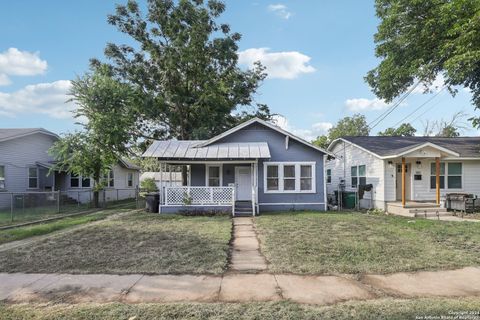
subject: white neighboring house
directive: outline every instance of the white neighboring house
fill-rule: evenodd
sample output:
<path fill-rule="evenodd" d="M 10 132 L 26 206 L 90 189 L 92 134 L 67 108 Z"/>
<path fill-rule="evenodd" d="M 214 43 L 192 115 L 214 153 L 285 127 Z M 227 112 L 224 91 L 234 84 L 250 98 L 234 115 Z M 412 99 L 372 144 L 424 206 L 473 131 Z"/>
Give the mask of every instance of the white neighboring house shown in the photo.
<path fill-rule="evenodd" d="M 54 158 L 47 153 L 53 143 L 60 138 L 57 134 L 41 128 L 21 128 L 19 129 L 0 129 L 0 208 L 10 206 L 11 199 L 11 193 L 59 191 L 64 195 L 81 202 L 89 201 L 91 197 L 91 189 L 93 182 L 88 178 L 84 179 L 61 172 L 48 173 L 54 164 Z M 122 199 L 135 197 L 136 189 L 139 183 L 139 167 L 122 160 L 113 167 L 108 179 L 108 186 L 106 190 L 106 200 Z"/>
<path fill-rule="evenodd" d="M 359 184 L 373 184 L 373 193 L 365 192 L 364 199 L 360 201 L 360 207 L 367 208 L 373 203 L 373 207 L 389 211 L 389 205 L 400 204 L 403 208 L 413 207 L 415 203 L 428 202 L 435 205 L 439 205 L 447 193 L 467 193 L 480 196 L 480 137 L 462 137 L 454 138 L 432 137 L 395 137 L 373 136 L 342 137 L 329 144 L 328 150 L 334 154 L 336 158 L 327 161 L 326 166 L 327 194 L 331 195 L 338 189 L 340 181 L 344 179 L 346 191 L 356 191 Z M 437 179 L 437 161 L 439 170 Z"/>
<path fill-rule="evenodd" d="M 175 186 L 182 186 L 182 173 L 180 172 L 161 172 L 163 173 L 157 172 L 143 172 L 140 176 L 140 184 L 146 179 L 153 179 L 159 191 L 163 180 L 163 185 L 168 187 Z"/>

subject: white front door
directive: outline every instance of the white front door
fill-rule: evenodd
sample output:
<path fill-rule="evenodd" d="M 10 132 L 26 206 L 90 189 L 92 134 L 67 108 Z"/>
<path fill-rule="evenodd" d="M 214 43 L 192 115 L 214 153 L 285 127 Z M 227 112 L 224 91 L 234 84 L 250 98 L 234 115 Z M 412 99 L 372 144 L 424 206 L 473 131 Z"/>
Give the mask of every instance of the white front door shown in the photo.
<path fill-rule="evenodd" d="M 235 169 L 235 174 L 236 200 L 251 200 L 252 194 L 251 187 L 252 189 L 251 178 L 251 168 L 246 166 L 236 166 Z"/>

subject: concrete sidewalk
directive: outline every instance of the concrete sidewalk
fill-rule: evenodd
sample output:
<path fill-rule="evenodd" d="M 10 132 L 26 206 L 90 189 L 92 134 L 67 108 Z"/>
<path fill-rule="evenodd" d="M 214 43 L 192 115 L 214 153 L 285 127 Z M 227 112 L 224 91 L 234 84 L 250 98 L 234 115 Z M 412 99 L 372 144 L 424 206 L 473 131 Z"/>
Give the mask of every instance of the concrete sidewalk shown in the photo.
<path fill-rule="evenodd" d="M 110 302 L 114 301 L 131 303 L 150 302 L 240 302 L 289 300 L 301 303 L 324 305 L 350 300 L 365 300 L 390 296 L 399 297 L 480 296 L 480 268 L 470 267 L 458 270 L 431 272 L 401 273 L 386 275 L 366 275 L 357 280 L 354 275 L 332 276 L 309 276 L 261 273 L 257 274 L 237 274 L 231 273 L 219 276 L 203 275 L 82 275 L 56 274 L 12 274 L 0 273 L 0 300 L 13 303 L 24 302 L 64 302 L 69 303 L 92 302 Z"/>

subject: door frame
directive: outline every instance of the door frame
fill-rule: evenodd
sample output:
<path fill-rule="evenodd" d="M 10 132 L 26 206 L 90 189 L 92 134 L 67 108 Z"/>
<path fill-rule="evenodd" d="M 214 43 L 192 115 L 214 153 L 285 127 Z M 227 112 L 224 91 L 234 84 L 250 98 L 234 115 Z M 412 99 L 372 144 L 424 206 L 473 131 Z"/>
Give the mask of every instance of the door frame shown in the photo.
<path fill-rule="evenodd" d="M 250 174 L 250 179 L 249 194 L 251 194 L 251 188 L 253 187 L 253 183 L 252 170 L 251 166 L 235 166 L 234 169 L 234 175 L 235 191 L 236 195 L 235 196 L 235 200 L 242 201 L 251 201 L 251 195 L 249 199 L 238 199 L 238 195 L 239 193 L 237 189 L 238 189 L 238 177 L 239 175 L 238 170 L 241 169 L 246 168 L 249 170 Z"/>

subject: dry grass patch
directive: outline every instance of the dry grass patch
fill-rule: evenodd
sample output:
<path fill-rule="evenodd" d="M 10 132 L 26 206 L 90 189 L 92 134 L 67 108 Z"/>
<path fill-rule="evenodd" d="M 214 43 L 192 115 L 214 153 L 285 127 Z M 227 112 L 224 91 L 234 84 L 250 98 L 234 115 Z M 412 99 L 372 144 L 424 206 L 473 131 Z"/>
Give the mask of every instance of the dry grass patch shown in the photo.
<path fill-rule="evenodd" d="M 47 239 L 28 246 L 17 248 L 0 253 L 0 272 L 73 273 L 109 273 L 118 274 L 141 273 L 149 274 L 180 273 L 220 273 L 226 268 L 228 247 L 231 231 L 231 220 L 227 217 L 197 217 L 167 216 L 143 213 L 133 213 L 122 217 L 99 223 L 95 225 Z"/>
<path fill-rule="evenodd" d="M 285 213 L 259 216 L 255 221 L 260 234 L 261 249 L 270 263 L 270 270 L 277 272 L 287 272 L 311 274 L 352 273 L 390 273 L 404 271 L 449 269 L 480 265 L 480 233 L 478 224 L 469 222 L 450 222 L 377 215 L 369 215 L 354 213 L 329 214 L 325 213 Z"/>
<path fill-rule="evenodd" d="M 261 303 L 238 304 L 234 303 L 189 304 L 183 303 L 161 304 L 125 304 L 115 303 L 102 305 L 98 304 L 69 305 L 65 304 L 47 305 L 24 304 L 20 305 L 0 305 L 0 318 L 5 320 L 22 319 L 47 319 L 51 320 L 60 319 L 85 320 L 90 319 L 140 319 L 144 320 L 153 319 L 202 319 L 230 320 L 243 319 L 282 320 L 309 319 L 361 319 L 365 320 L 376 319 L 414 319 L 418 316 L 428 316 L 432 319 L 442 317 L 454 317 L 460 313 L 473 315 L 480 310 L 480 299 L 437 299 L 426 299 L 404 300 L 389 299 L 363 302 L 351 302 L 328 306 L 315 306 L 301 305 L 289 302 Z M 475 319 L 474 315 L 467 319 Z"/>

